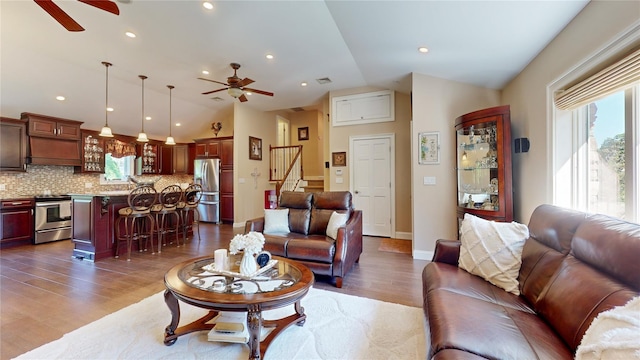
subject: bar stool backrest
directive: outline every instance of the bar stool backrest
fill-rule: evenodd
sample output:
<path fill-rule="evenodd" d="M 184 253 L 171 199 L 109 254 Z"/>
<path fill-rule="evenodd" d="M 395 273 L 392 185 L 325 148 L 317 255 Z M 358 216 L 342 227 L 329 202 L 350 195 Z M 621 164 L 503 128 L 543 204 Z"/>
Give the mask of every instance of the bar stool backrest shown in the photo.
<path fill-rule="evenodd" d="M 184 190 L 186 206 L 191 207 L 196 207 L 199 203 L 202 196 L 202 186 L 199 184 L 191 184 Z"/>
<path fill-rule="evenodd" d="M 128 203 L 130 208 L 137 212 L 142 212 L 149 211 L 152 206 L 157 202 L 157 192 L 153 186 L 149 185 L 143 185 L 137 187 L 130 192 L 128 198 Z"/>
<path fill-rule="evenodd" d="M 164 209 L 175 209 L 182 200 L 183 194 L 182 188 L 178 185 L 169 185 L 162 190 L 159 197 L 160 203 Z"/>

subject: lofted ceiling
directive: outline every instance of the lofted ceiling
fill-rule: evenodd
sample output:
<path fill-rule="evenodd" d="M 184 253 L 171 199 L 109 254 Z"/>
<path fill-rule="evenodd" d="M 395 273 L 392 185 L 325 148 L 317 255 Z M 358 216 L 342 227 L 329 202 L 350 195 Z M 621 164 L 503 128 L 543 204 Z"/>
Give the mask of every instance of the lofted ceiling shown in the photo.
<path fill-rule="evenodd" d="M 1 0 L 0 8 L 0 115 L 17 118 L 24 111 L 84 121 L 84 128 L 99 130 L 105 122 L 105 70 L 102 61 L 114 63 L 109 69 L 109 105 L 116 110 L 109 113 L 109 124 L 115 133 L 136 136 L 142 124 L 142 95 L 140 75 L 145 75 L 145 114 L 152 117 L 143 124 L 150 138 L 164 139 L 169 133 L 169 85 L 175 85 L 172 95 L 172 132 L 177 142 L 189 142 L 193 138 L 213 136 L 209 125 L 238 101 L 223 91 L 206 96 L 200 93 L 223 87 L 196 78 L 203 77 L 224 82 L 233 72 L 228 63 L 237 62 L 243 66 L 237 71 L 240 78 L 249 77 L 255 81 L 250 87 L 275 93 L 274 97 L 252 94 L 243 105 L 264 111 L 316 107 L 329 91 L 369 86 L 410 93 L 412 72 L 500 90 L 527 65 L 587 4 L 586 0 L 564 1 L 213 1 L 213 10 L 204 9 L 201 1 L 179 0 L 170 1 L 118 0 L 120 16 L 114 15 L 77 1 L 55 0 L 56 4 L 86 29 L 82 32 L 68 32 L 32 0 Z M 123 35 L 129 30 L 138 36 L 132 39 Z M 417 52 L 420 46 L 428 47 L 429 53 Z M 329 78 L 331 83 L 319 84 L 319 78 Z M 55 100 L 59 94 L 67 100 Z"/>

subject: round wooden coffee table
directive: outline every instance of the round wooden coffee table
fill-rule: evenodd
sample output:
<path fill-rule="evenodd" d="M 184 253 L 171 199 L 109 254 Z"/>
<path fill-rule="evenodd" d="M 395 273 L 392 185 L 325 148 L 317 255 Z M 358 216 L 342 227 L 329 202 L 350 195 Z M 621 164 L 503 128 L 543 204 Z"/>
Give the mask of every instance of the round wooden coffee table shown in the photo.
<path fill-rule="evenodd" d="M 254 279 L 246 279 L 218 274 L 214 274 L 204 269 L 215 261 L 212 257 L 201 257 L 183 262 L 170 269 L 165 275 L 165 302 L 171 311 L 172 317 L 170 324 L 165 329 L 164 344 L 173 345 L 179 336 L 196 331 L 211 330 L 215 324 L 206 324 L 222 311 L 247 312 L 247 326 L 249 334 L 250 359 L 259 359 L 263 357 L 271 341 L 292 324 L 303 325 L 306 319 L 306 315 L 300 301 L 307 293 L 314 282 L 314 275 L 307 267 L 297 262 L 285 258 L 273 257 L 278 261 L 273 267 Z M 178 300 L 194 306 L 210 310 L 208 314 L 193 322 L 179 327 L 180 311 Z M 274 320 L 263 320 L 262 311 L 283 307 L 294 303 L 295 313 L 282 319 Z M 273 328 L 262 342 L 260 338 L 263 328 Z"/>

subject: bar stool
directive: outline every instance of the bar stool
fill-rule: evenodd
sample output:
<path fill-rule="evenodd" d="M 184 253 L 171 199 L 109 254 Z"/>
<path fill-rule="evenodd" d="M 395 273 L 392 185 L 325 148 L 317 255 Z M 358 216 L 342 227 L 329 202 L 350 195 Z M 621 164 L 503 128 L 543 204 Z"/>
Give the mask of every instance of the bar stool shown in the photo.
<path fill-rule="evenodd" d="M 178 247 L 180 244 L 179 236 L 181 225 L 181 217 L 178 211 L 178 206 L 182 201 L 183 195 L 182 188 L 178 185 L 171 185 L 164 188 L 159 194 L 159 202 L 151 207 L 151 212 L 155 219 L 156 227 L 157 225 L 156 231 L 158 239 L 158 253 L 160 253 L 162 245 L 166 246 L 167 240 L 167 236 L 174 233 Z M 171 218 L 173 218 L 173 222 L 171 222 Z"/>
<path fill-rule="evenodd" d="M 154 253 L 153 243 L 152 239 L 154 226 L 154 219 L 150 211 L 151 207 L 157 202 L 157 192 L 151 185 L 143 185 L 135 188 L 128 194 L 128 207 L 122 208 L 118 211 L 119 215 L 115 223 L 116 259 L 120 254 L 119 250 L 120 244 L 123 240 L 127 242 L 127 261 L 130 261 L 131 249 L 133 241 L 138 241 L 138 246 L 139 252 L 143 252 L 142 240 L 145 240 L 144 250 L 147 251 L 147 243 L 151 240 L 152 253 Z M 121 230 L 121 222 L 124 221 L 124 227 L 125 233 L 122 237 Z"/>
<path fill-rule="evenodd" d="M 194 221 L 196 224 L 198 237 L 200 242 L 199 222 L 200 220 L 200 214 L 198 210 L 198 205 L 202 196 L 202 186 L 198 184 L 190 184 L 184 191 L 184 200 L 177 206 L 181 217 L 181 225 L 183 232 L 183 238 L 186 242 L 188 228 L 193 228 Z M 193 220 L 189 222 L 190 214 L 193 213 Z"/>

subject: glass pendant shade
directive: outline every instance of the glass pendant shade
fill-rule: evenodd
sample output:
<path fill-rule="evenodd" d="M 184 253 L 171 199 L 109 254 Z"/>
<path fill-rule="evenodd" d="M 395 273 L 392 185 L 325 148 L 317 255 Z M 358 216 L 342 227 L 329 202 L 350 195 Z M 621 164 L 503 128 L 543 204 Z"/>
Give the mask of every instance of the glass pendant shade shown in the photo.
<path fill-rule="evenodd" d="M 244 93 L 242 89 L 238 88 L 230 87 L 228 90 L 228 94 L 233 97 L 236 98 L 240 97 Z"/>
<path fill-rule="evenodd" d="M 140 74 L 139 77 L 142 81 L 142 103 L 141 130 L 136 140 L 139 142 L 148 142 L 149 140 L 145 132 L 144 131 L 144 120 L 145 116 L 144 107 L 144 80 L 148 77 Z"/>
<path fill-rule="evenodd" d="M 172 123 L 171 118 L 172 111 L 171 106 L 171 97 L 172 89 L 175 87 L 171 85 L 166 85 L 169 89 L 170 96 L 169 107 L 169 135 L 166 140 L 165 144 L 168 145 L 174 145 L 176 144 L 174 139 L 172 136 L 172 131 L 171 127 Z"/>
<path fill-rule="evenodd" d="M 106 102 L 105 109 L 105 124 L 100 133 L 99 136 L 104 137 L 113 137 L 112 131 L 108 125 L 108 74 L 108 70 L 109 66 L 112 66 L 112 64 L 107 62 L 102 62 L 106 69 L 106 79 L 105 104 Z"/>

